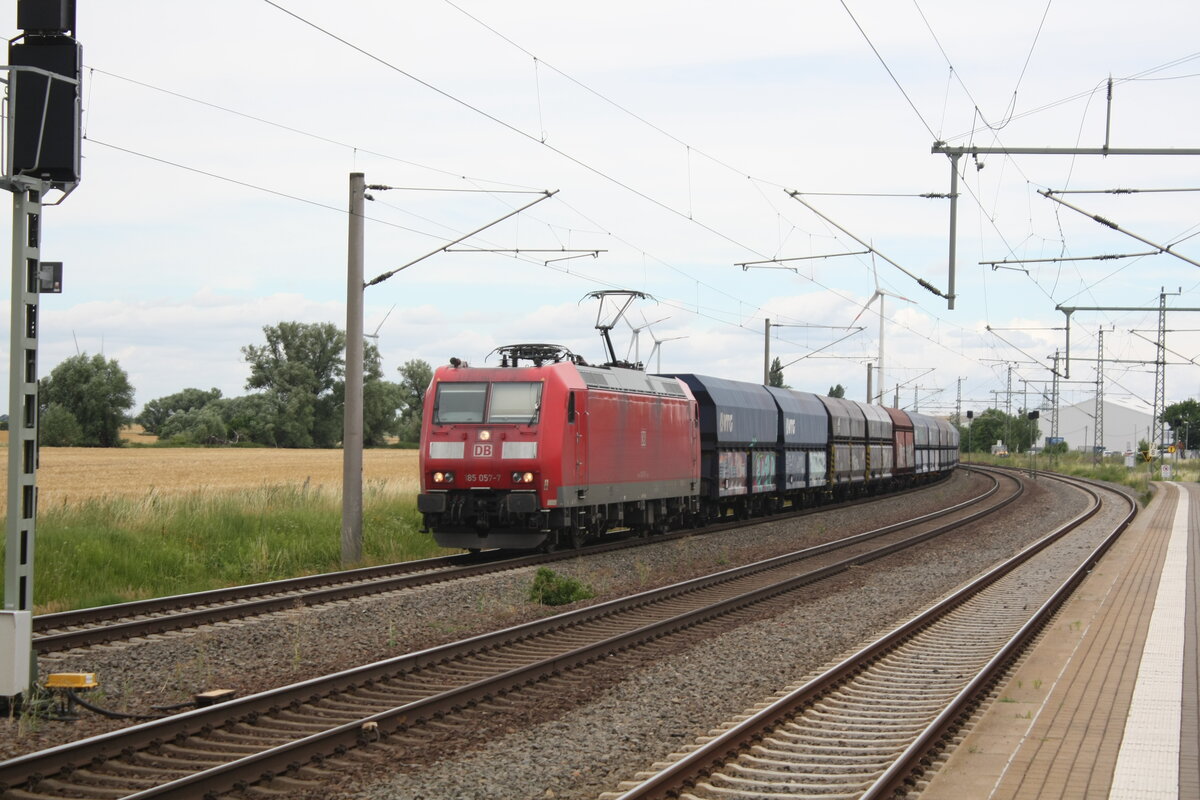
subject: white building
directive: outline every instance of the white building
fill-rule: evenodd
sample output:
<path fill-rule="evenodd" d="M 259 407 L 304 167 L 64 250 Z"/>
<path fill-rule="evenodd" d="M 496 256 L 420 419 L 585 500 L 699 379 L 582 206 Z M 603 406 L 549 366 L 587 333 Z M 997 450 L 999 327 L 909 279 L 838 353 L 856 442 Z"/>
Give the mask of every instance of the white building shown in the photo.
<path fill-rule="evenodd" d="M 1105 400 L 1104 407 L 1103 449 L 1115 452 L 1124 452 L 1136 449 L 1139 440 L 1153 441 L 1153 414 L 1149 411 L 1136 409 Z M 1093 447 L 1095 439 L 1095 398 L 1060 408 L 1058 422 L 1059 436 L 1063 438 L 1072 452 Z M 1044 412 L 1040 421 L 1041 433 L 1040 444 L 1050 433 L 1049 420 Z M 1166 439 L 1169 444 L 1172 439 L 1168 425 Z"/>

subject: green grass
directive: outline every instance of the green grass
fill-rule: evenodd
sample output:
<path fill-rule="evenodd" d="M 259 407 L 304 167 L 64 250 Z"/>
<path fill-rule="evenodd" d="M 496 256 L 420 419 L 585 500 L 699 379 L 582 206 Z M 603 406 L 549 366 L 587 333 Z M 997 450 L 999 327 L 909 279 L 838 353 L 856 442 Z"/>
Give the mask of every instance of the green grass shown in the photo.
<path fill-rule="evenodd" d="M 341 501 L 336 493 L 303 488 L 273 487 L 232 493 L 148 494 L 138 499 L 110 498 L 47 509 L 39 513 L 36 538 L 35 611 L 43 613 L 340 570 Z M 411 492 L 402 494 L 369 484 L 364 491 L 364 564 L 380 564 L 423 558 L 447 552 L 437 547 L 429 535 L 420 533 L 421 522 Z M 1035 467 L 1132 486 L 1145 504 L 1149 498 L 1149 471 L 1144 463 L 1130 471 L 1119 457 L 1094 466 L 1088 456 L 1069 454 L 1052 457 L 1038 456 Z M 1175 480 L 1200 480 L 1200 461 L 1171 462 Z M 1025 469 L 1032 465 L 1027 454 L 1000 460 L 974 453 L 969 459 Z"/>
<path fill-rule="evenodd" d="M 280 487 L 240 492 L 159 496 L 153 492 L 138 500 L 114 498 L 55 508 L 39 514 L 36 532 L 34 595 L 36 613 L 107 604 L 340 569 L 341 500 L 335 493 Z M 430 535 L 420 533 L 421 523 L 413 495 L 396 495 L 368 486 L 364 492 L 363 564 L 382 564 L 428 557 L 446 552 L 435 545 Z"/>
<path fill-rule="evenodd" d="M 1035 468 L 1072 476 L 1090 478 L 1127 486 L 1134 490 L 1144 507 L 1151 498 L 1150 483 L 1161 480 L 1160 460 L 1148 464 L 1139 460 L 1132 469 L 1125 466 L 1124 456 L 1111 456 L 1094 463 L 1091 456 L 1079 453 L 1070 453 L 1053 456 L 1039 455 L 1032 460 L 1028 454 L 1015 454 L 1008 458 L 997 458 L 987 454 L 973 453 L 962 458 L 969 461 L 1021 469 Z M 1167 462 L 1172 468 L 1172 481 L 1200 481 L 1200 460 L 1187 460 L 1177 461 L 1169 456 Z"/>
<path fill-rule="evenodd" d="M 589 599 L 595 596 L 594 591 L 576 578 L 562 575 L 546 567 L 540 567 L 536 573 L 528 595 L 529 600 L 536 603 L 553 606 L 570 604 L 579 600 Z"/>

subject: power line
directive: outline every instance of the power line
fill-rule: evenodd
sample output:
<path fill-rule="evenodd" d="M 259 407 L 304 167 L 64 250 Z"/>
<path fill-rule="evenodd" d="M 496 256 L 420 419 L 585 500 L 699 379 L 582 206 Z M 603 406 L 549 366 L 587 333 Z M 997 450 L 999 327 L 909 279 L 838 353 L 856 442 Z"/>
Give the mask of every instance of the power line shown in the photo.
<path fill-rule="evenodd" d="M 226 176 L 166 159 L 105 142 L 94 138 L 88 138 L 87 142 L 120 152 L 224 182 L 324 209 L 333 211 L 343 215 L 347 214 L 347 209 L 335 206 Z M 441 236 L 381 219 L 366 217 L 375 222 L 412 233 L 437 239 Z"/>
<path fill-rule="evenodd" d="M 892 70 L 860 24 L 844 0 L 839 0 L 842 6 L 868 45 L 916 115 L 933 139 L 939 138 L 925 119 L 903 86 L 896 77 Z"/>
<path fill-rule="evenodd" d="M 477 189 L 425 188 L 431 191 L 461 192 L 482 191 L 490 194 L 527 193 L 530 189 L 524 188 L 501 190 L 481 187 L 480 182 L 503 186 L 521 185 L 468 176 L 422 164 L 326 137 L 312 132 L 239 111 L 235 109 L 94 67 L 89 67 L 90 71 L 216 110 L 309 138 L 389 160 L 472 182 Z M 90 139 L 97 144 L 181 169 L 278 196 L 344 213 L 343 209 L 246 182 L 97 140 Z M 702 286 L 739 302 L 744 301 L 712 285 L 699 280 L 655 256 L 656 261 Z M 380 204 L 453 232 L 458 232 L 453 228 L 437 221 L 392 204 L 376 200 Z M 441 238 L 437 235 L 373 217 L 366 217 L 372 221 L 433 238 Z M 568 204 L 562 204 L 587 220 L 586 215 Z M 616 236 L 623 243 L 645 254 L 642 250 Z M 615 236 L 598 225 L 604 235 Z M 542 265 L 537 262 L 521 258 L 531 264 Z M 593 279 L 598 283 L 610 285 L 598 279 Z M 707 316 L 697 310 L 697 316 Z M 554 228 L 550 223 L 543 222 L 546 226 Z"/>
<path fill-rule="evenodd" d="M 1077 93 L 1010 116 L 1009 122 L 1037 114 L 1093 95 L 1103 82 L 1095 88 Z M 1132 76 L 1124 78 L 1113 79 L 1114 85 L 1147 79 L 1142 76 L 1150 75 L 1200 58 L 1200 50 L 1145 70 Z M 981 129 L 973 129 L 946 138 L 946 141 L 973 137 Z"/>
<path fill-rule="evenodd" d="M 357 152 L 460 179 L 513 187 L 517 190 L 536 191 L 530 187 L 468 176 L 423 164 L 334 139 L 299 128 L 281 123 L 146 82 L 104 70 L 93 66 L 88 66 L 89 72 L 103 75 L 147 89 L 278 129 Z"/>
<path fill-rule="evenodd" d="M 762 256 L 758 251 L 709 225 L 605 172 L 583 160 L 501 119 L 493 114 L 458 97 L 420 78 L 383 58 L 278 4 L 272 0 L 262 1 L 287 15 L 362 55 L 455 103 L 530 141 L 535 142 L 573 163 L 623 189 L 671 213 L 686 219 L 716 236 L 751 253 Z"/>

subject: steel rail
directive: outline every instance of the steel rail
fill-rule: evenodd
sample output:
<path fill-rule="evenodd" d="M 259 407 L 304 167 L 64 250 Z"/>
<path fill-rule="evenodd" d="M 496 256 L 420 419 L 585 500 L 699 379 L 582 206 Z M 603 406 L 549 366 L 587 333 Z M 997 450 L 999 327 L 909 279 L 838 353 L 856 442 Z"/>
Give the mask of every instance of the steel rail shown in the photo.
<path fill-rule="evenodd" d="M 457 653 L 476 653 L 513 641 L 527 641 L 537 635 L 560 630 L 671 599 L 830 551 L 836 542 L 771 559 L 526 624 L 235 700 L 0 762 L 0 786 L 17 786 L 59 773 L 173 741 L 183 741 L 192 734 L 316 700 L 348 686 L 370 684 L 423 667 L 447 662 Z M 677 615 L 580 648 L 515 669 L 487 681 L 479 681 L 275 747 L 132 796 L 195 796 L 198 785 L 234 787 L 252 782 L 349 745 L 368 727 L 386 732 L 412 724 L 415 720 L 443 714 L 535 681 L 542 675 L 566 670 L 621 649 L 632 647 L 818 580 L 812 571 L 728 598 L 716 606 Z M 905 543 L 894 543 L 869 553 L 862 553 L 816 571 L 826 577 L 900 548 Z M 1011 502 L 1019 492 L 999 503 L 914 537 L 908 543 L 925 540 L 948 529 L 966 524 Z M 1000 489 L 993 475 L 993 486 L 973 500 L 909 521 L 908 525 L 919 524 L 988 499 Z M 844 546 L 905 527 L 899 523 L 845 539 Z"/>
<path fill-rule="evenodd" d="M 466 578 L 495 571 L 545 564 L 589 554 L 601 553 L 697 535 L 700 531 L 682 530 L 646 539 L 624 539 L 595 543 L 582 549 L 515 556 L 496 550 L 475 554 L 462 554 L 279 580 L 35 616 L 33 648 L 39 654 L 89 646 L 293 609 L 299 605 L 310 606 Z M 703 529 L 703 533 L 718 533 L 752 525 L 852 506 L 880 498 L 860 499 L 760 518 L 713 523 Z M 887 495 L 894 496 L 928 488 L 932 483 Z"/>
<path fill-rule="evenodd" d="M 1094 500 L 1091 507 L 986 573 L 887 634 L 862 648 L 830 669 L 716 736 L 674 763 L 621 794 L 617 800 L 657 800 L 673 797 L 715 772 L 759 741 L 770 730 L 790 719 L 844 682 L 865 671 L 886 652 L 936 621 L 1096 514 L 1100 507 L 1099 498 L 1088 488 Z M 881 798 L 906 778 L 934 741 L 961 715 L 962 702 L 956 702 L 954 711 L 948 709 L 936 718 L 941 727 L 928 729 L 920 737 L 924 747 L 915 744 L 904 753 L 909 765 L 888 769 L 886 784 L 882 778 L 866 797 Z M 1104 550 L 1128 525 L 1132 513 L 1052 597 L 1060 603 Z M 1011 644 L 1004 647 L 1006 659 L 995 659 L 991 675 L 1011 658 L 1018 646 Z M 977 678 L 971 682 L 975 689 L 973 695 L 962 695 L 965 703 L 990 682 L 990 678 Z M 1028 624 L 1022 627 L 1023 641 L 1028 641 Z"/>
<path fill-rule="evenodd" d="M 389 577 L 401 570 L 440 569 L 458 564 L 470 559 L 468 555 L 458 554 L 413 561 L 388 564 L 221 588 L 37 615 L 34 619 L 35 633 L 42 630 L 70 627 L 116 619 L 212 604 L 347 582 L 372 580 L 382 577 Z"/>
<path fill-rule="evenodd" d="M 976 520 L 1013 502 L 1024 490 L 1020 490 L 997 505 L 923 534 L 787 580 L 737 595 L 706 607 L 683 613 L 472 684 L 331 729 L 130 795 L 125 800 L 141 800 L 194 797 L 198 789 L 215 794 L 244 789 L 253 782 L 295 770 L 307 762 L 365 741 L 365 730 L 396 732 L 416 722 L 439 716 L 537 682 L 545 676 L 560 674 L 617 652 L 650 642 L 785 593 L 900 550 Z M 808 550 L 827 552 L 829 545 L 821 545 Z M 745 568 L 736 568 L 726 573 L 742 572 Z M 999 489 L 994 484 L 987 497 Z M 866 534 L 848 538 L 856 541 Z M 767 564 L 781 559 L 768 559 Z"/>
<path fill-rule="evenodd" d="M 965 720 L 968 712 L 1002 675 L 1012 661 L 1048 623 L 1054 614 L 1085 578 L 1133 520 L 1138 510 L 1136 501 L 1124 493 L 1109 489 L 1130 503 L 1129 512 L 1114 530 L 1089 554 L 1060 586 L 1034 613 L 1031 617 L 952 701 L 946 708 L 896 761 L 862 796 L 862 800 L 876 800 L 893 796 L 901 786 L 912 781 L 912 775 L 925 772 L 921 762 L 929 751 L 945 741 L 944 737 Z"/>

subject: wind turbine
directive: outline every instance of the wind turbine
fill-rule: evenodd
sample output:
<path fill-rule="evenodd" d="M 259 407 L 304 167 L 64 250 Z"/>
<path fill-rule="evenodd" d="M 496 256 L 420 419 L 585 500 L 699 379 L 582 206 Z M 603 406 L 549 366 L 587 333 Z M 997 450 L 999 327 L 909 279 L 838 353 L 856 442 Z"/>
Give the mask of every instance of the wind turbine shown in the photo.
<path fill-rule="evenodd" d="M 874 292 L 850 324 L 852 326 L 874 300 L 879 299 L 877 310 L 879 318 L 879 327 L 878 382 L 879 390 L 878 397 L 881 405 L 885 390 L 884 367 L 885 340 L 884 335 L 885 330 L 884 297 L 889 296 L 911 303 L 915 302 L 910 299 L 894 293 L 886 291 L 880 288 L 874 259 L 872 255 L 872 271 L 875 288 Z"/>
<path fill-rule="evenodd" d="M 654 335 L 653 329 L 649 326 L 653 323 L 648 323 L 644 326 L 649 330 L 652 340 L 654 341 L 654 345 L 647 359 L 648 362 L 657 356 L 657 363 L 655 373 L 661 373 L 661 355 L 662 349 L 661 345 L 665 342 L 679 339 L 688 338 L 686 335 L 668 337 L 660 339 Z"/>
<path fill-rule="evenodd" d="M 651 322 L 647 321 L 645 314 L 642 312 L 643 325 L 639 326 L 635 326 L 629 321 L 628 317 L 623 317 L 627 324 L 631 329 L 633 335 L 629 347 L 627 348 L 626 361 L 628 361 L 630 350 L 634 353 L 635 359 L 634 363 L 641 364 L 640 357 L 640 332 L 645 329 L 649 329 L 652 324 L 657 324 L 670 318 L 666 317 Z M 653 357 L 653 350 L 650 356 Z"/>
<path fill-rule="evenodd" d="M 379 332 L 386 320 L 390 315 L 396 306 L 395 303 L 385 315 L 373 333 L 369 334 L 364 334 L 364 338 L 378 340 L 379 336 Z"/>

